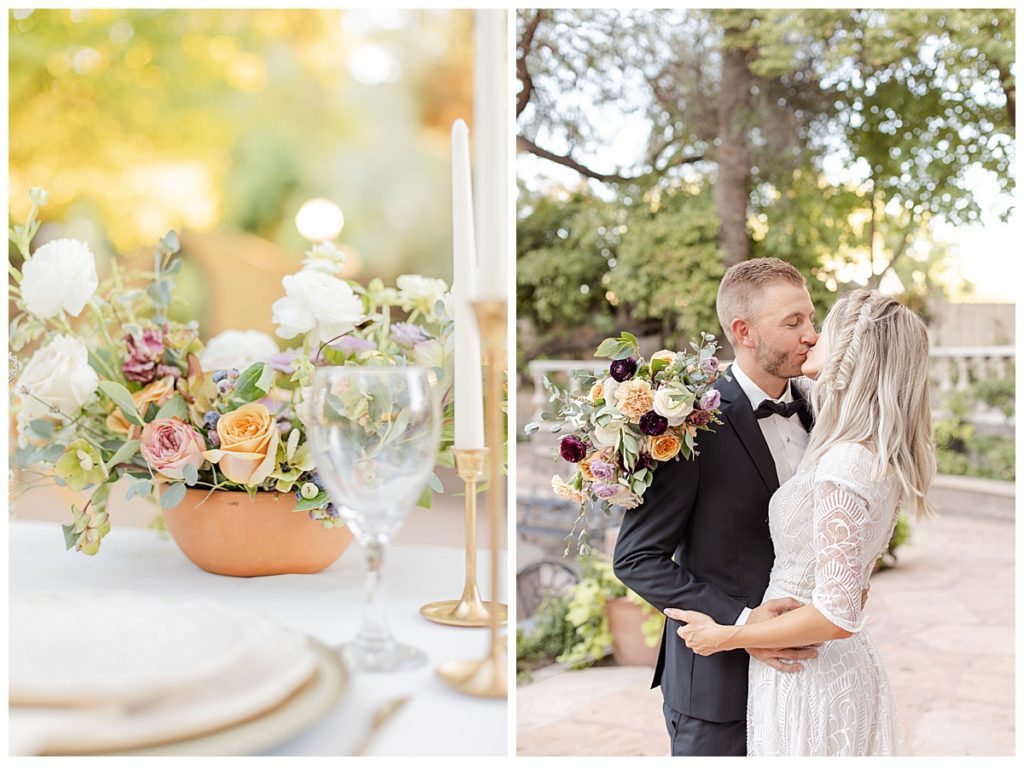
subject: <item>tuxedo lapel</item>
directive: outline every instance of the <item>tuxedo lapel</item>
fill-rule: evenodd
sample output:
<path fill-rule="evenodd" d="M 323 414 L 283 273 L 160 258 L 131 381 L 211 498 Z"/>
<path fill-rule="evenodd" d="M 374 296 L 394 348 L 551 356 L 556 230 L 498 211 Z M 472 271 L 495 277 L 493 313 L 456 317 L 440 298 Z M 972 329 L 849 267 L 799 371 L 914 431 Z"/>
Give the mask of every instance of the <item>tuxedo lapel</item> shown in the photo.
<path fill-rule="evenodd" d="M 778 477 L 774 460 L 758 424 L 749 401 L 736 379 L 723 379 L 717 387 L 722 397 L 722 413 L 732 426 L 759 473 L 769 492 L 774 493 L 779 487 Z"/>

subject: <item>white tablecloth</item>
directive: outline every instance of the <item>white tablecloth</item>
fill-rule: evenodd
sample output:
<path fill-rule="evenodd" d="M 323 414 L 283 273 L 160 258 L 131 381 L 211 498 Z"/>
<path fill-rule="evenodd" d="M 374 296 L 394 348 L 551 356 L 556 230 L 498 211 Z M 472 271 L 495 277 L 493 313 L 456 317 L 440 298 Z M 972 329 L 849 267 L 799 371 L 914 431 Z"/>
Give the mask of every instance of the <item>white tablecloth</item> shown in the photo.
<path fill-rule="evenodd" d="M 437 664 L 451 660 L 484 658 L 489 645 L 488 629 L 448 627 L 431 623 L 417 613 L 420 606 L 433 600 L 459 598 L 464 582 L 464 554 L 461 549 L 405 545 L 392 547 L 385 561 L 384 578 L 390 622 L 397 639 L 424 649 L 430 660 L 427 668 L 404 674 L 351 674 L 351 683 L 335 710 L 295 739 L 263 754 L 276 755 L 350 755 L 379 704 L 397 695 L 412 693 L 412 698 L 379 733 L 368 753 L 375 755 L 505 755 L 508 751 L 507 702 L 463 695 L 451 689 L 435 675 Z M 71 593 L 117 589 L 139 591 L 158 596 L 204 596 L 232 609 L 257 612 L 330 645 L 346 641 L 354 635 L 361 618 L 364 589 L 364 559 L 354 541 L 339 561 L 321 573 L 244 579 L 212 575 L 193 566 L 170 539 L 161 539 L 153 530 L 114 528 L 104 540 L 100 553 L 92 558 L 64 549 L 62 533 L 58 524 L 13 520 L 9 525 L 10 593 L 54 592 Z M 489 600 L 489 551 L 478 551 L 481 590 Z"/>

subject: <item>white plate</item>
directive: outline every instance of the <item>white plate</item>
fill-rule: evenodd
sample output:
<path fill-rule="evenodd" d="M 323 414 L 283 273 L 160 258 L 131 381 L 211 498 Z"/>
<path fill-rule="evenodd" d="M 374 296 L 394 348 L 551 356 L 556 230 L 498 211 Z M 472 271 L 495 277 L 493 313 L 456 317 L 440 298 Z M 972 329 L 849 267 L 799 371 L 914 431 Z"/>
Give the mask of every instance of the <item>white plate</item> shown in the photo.
<path fill-rule="evenodd" d="M 311 648 L 308 639 L 262 619 L 226 611 L 211 602 L 197 599 L 161 600 L 122 592 L 114 596 L 78 597 L 75 602 L 101 604 L 94 612 L 106 614 L 114 623 L 147 633 L 135 623 L 142 618 L 153 618 L 157 624 L 181 624 L 201 615 L 206 630 L 221 639 L 225 636 L 237 637 L 231 660 L 207 661 L 203 672 L 190 672 L 188 681 L 171 682 L 162 674 L 151 671 L 149 663 L 165 660 L 168 667 L 181 667 L 182 657 L 163 642 L 163 652 L 155 655 L 136 643 L 113 649 L 129 667 L 141 667 L 145 677 L 158 677 L 162 692 L 139 694 L 132 683 L 107 681 L 105 686 L 116 689 L 119 703 L 112 704 L 92 687 L 78 683 L 71 695 L 69 683 L 57 697 L 90 698 L 91 703 L 81 709 L 12 707 L 10 721 L 21 751 L 32 750 L 55 754 L 89 754 L 143 747 L 199 736 L 259 716 L 287 701 L 324 663 Z M 65 599 L 47 597 L 39 612 L 65 605 Z M 35 616 L 31 624 L 53 623 L 54 618 Z M 125 616 L 124 605 L 144 606 Z M 107 628 L 93 628 L 92 637 Z M 12 668 L 18 659 L 12 649 Z M 35 687 L 51 692 L 35 680 Z M 122 700 L 131 697 L 136 699 L 128 705 Z M 193 636 L 201 645 L 202 635 Z"/>
<path fill-rule="evenodd" d="M 9 703 L 18 705 L 91 706 L 98 704 L 132 705 L 162 696 L 225 671 L 259 638 L 255 626 L 246 620 L 225 617 L 225 612 L 211 601 L 195 598 L 168 600 L 131 592 L 107 592 L 81 595 L 40 594 L 12 599 L 9 615 Z"/>
<path fill-rule="evenodd" d="M 312 677 L 278 705 L 260 714 L 217 729 L 171 741 L 166 738 L 138 744 L 134 748 L 104 750 L 80 750 L 69 744 L 62 746 L 39 746 L 30 752 L 12 750 L 11 754 L 43 753 L 48 754 L 67 754 L 170 755 L 178 756 L 193 755 L 244 755 L 257 754 L 285 742 L 320 719 L 338 701 L 348 684 L 348 672 L 337 652 L 311 639 L 310 646 L 317 665 Z M 95 725 L 98 720 L 85 718 L 86 712 L 62 710 L 63 714 L 83 715 L 80 723 L 83 728 Z M 17 715 L 12 711 L 12 735 L 16 728 Z M 68 719 L 61 726 L 67 731 Z M 22 713 L 33 710 L 18 710 Z"/>

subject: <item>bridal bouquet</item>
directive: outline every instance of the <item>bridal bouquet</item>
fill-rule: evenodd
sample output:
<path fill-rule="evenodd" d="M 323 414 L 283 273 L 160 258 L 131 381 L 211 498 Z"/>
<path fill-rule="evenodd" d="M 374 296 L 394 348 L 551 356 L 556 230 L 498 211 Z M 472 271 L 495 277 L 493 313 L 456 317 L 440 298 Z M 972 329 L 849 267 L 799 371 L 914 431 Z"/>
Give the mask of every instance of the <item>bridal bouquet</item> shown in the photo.
<path fill-rule="evenodd" d="M 284 295 L 271 306 L 277 336 L 291 343 L 285 350 L 266 333 L 227 331 L 203 344 L 196 322 L 185 324 L 169 319 L 175 277 L 182 265 L 176 233 L 170 231 L 157 245 L 151 272 L 127 273 L 115 263 L 109 276 L 99 280 L 94 256 L 87 244 L 70 238 L 51 241 L 30 252 L 30 244 L 38 229 L 37 210 L 48 201 L 44 189 L 30 191 L 33 204 L 27 223 L 10 229 L 10 239 L 23 258 L 20 268 L 10 263 L 9 296 L 19 311 L 10 326 L 10 379 L 15 383 L 18 447 L 14 456 L 26 488 L 51 480 L 74 491 L 92 490 L 85 507 L 72 506 L 72 521 L 64 526 L 66 546 L 93 555 L 110 528 L 106 508 L 111 485 L 122 478 L 131 482 L 126 495 L 149 497 L 166 510 L 183 501 L 187 489 L 295 493 L 293 509 L 328 527 L 342 524 L 318 476 L 308 441 L 307 402 L 316 365 L 417 365 L 435 369 L 440 385 L 445 423 L 441 452 L 451 445 L 452 397 L 452 316 L 446 283 L 414 274 L 400 276 L 394 289 L 375 279 L 365 286 L 338 276 L 344 255 L 330 243 L 319 243 L 307 252 L 301 271 L 283 278 Z M 15 355 L 32 344 L 39 344 L 25 363 Z M 440 492 L 440 482 L 432 476 L 431 487 Z M 73 327 L 69 318 L 88 318 Z"/>
<path fill-rule="evenodd" d="M 607 376 L 599 379 L 585 372 L 573 372 L 589 395 L 581 396 L 558 388 L 545 378 L 544 383 L 552 402 L 557 402 L 556 412 L 545 412 L 541 419 L 550 423 L 550 432 L 573 431 L 560 439 L 560 456 L 577 467 L 568 482 L 557 475 L 552 480 L 553 491 L 559 496 L 580 504 L 582 516 L 588 503 L 604 511 L 614 504 L 630 510 L 641 504 L 659 463 L 682 458 L 691 459 L 697 452 L 697 433 L 719 423 L 720 392 L 710 387 L 719 374 L 718 347 L 713 335 L 702 333 L 699 342 L 692 342 L 689 352 L 658 351 L 647 361 L 641 355 L 636 337 L 625 331 L 617 338 L 604 339 L 595 352 L 596 357 L 612 359 Z M 542 423 L 530 423 L 526 431 L 535 432 Z"/>

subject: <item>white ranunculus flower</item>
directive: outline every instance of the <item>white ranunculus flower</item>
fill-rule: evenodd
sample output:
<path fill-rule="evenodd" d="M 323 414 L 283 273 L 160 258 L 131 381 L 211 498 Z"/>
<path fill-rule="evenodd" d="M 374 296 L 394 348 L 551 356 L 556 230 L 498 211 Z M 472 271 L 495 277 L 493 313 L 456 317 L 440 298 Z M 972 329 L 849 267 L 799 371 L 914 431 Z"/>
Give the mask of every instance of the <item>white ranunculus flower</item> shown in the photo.
<path fill-rule="evenodd" d="M 680 425 L 693 410 L 694 402 L 694 396 L 688 389 L 666 384 L 655 392 L 653 408 L 656 413 L 666 418 L 670 427 Z"/>
<path fill-rule="evenodd" d="M 606 376 L 601 382 L 602 386 L 602 396 L 607 404 L 614 405 L 615 400 L 615 394 L 620 384 L 620 383 L 610 376 Z"/>
<path fill-rule="evenodd" d="M 256 362 L 263 361 L 280 351 L 276 342 L 268 333 L 255 330 L 226 330 L 209 340 L 200 356 L 201 367 L 207 372 L 233 368 L 242 371 Z"/>
<path fill-rule="evenodd" d="M 449 288 L 445 280 L 408 274 L 397 277 L 396 284 L 400 292 L 399 296 L 402 306 L 407 310 L 419 309 L 423 314 L 432 315 L 437 301 L 444 301 Z"/>
<path fill-rule="evenodd" d="M 30 259 L 24 263 L 22 270 L 21 292 L 26 309 L 38 318 L 47 319 L 55 316 L 61 311 L 77 317 L 97 290 L 98 282 L 95 257 L 86 243 L 72 239 L 59 239 L 47 243 L 37 249 Z"/>
<path fill-rule="evenodd" d="M 594 440 L 597 446 L 602 448 L 607 447 L 614 447 L 619 431 L 625 426 L 625 420 L 613 419 L 606 425 L 596 427 L 593 433 Z"/>
<path fill-rule="evenodd" d="M 332 242 L 326 241 L 314 244 L 306 253 L 302 262 L 304 270 L 318 271 L 329 275 L 338 276 L 343 272 L 346 258 L 345 253 L 337 248 Z"/>
<path fill-rule="evenodd" d="M 26 364 L 17 382 L 17 388 L 21 398 L 19 425 L 26 424 L 31 420 L 54 415 L 48 410 L 50 405 L 58 407 L 63 415 L 74 418 L 97 389 L 99 378 L 88 362 L 88 352 L 86 347 L 79 339 L 66 335 L 57 335 L 45 345 L 36 351 Z"/>
<path fill-rule="evenodd" d="M 276 300 L 272 307 L 273 322 L 278 325 L 276 334 L 286 340 L 310 332 L 316 344 L 326 342 L 352 329 L 355 324 L 365 318 L 362 301 L 346 282 L 324 273 L 310 270 L 306 270 L 284 277 L 283 283 L 287 296 Z"/>

